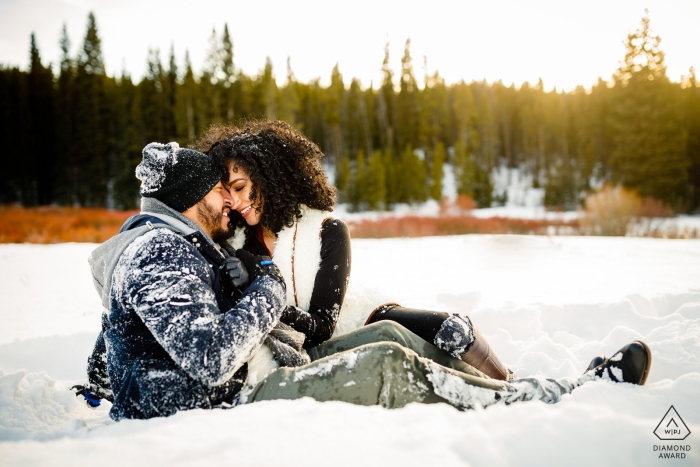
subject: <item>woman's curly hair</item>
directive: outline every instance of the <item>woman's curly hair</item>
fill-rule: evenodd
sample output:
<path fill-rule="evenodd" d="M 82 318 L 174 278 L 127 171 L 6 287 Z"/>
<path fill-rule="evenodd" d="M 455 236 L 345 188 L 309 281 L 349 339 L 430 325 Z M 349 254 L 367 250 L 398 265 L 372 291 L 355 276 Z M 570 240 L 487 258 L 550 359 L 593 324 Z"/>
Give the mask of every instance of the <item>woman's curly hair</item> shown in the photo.
<path fill-rule="evenodd" d="M 300 208 L 302 204 L 314 209 L 329 211 L 333 209 L 336 198 L 336 190 L 328 182 L 320 162 L 323 155 L 318 146 L 294 129 L 287 123 L 280 121 L 256 120 L 249 121 L 241 128 L 232 125 L 214 124 L 193 144 L 192 148 L 205 153 L 217 164 L 222 173 L 222 179 L 228 180 L 228 167 L 231 162 L 248 173 L 252 182 L 251 199 L 260 211 L 262 207 L 261 224 L 276 234 L 284 227 L 291 227 L 302 215 Z M 245 220 L 239 215 L 231 215 L 231 227 L 246 226 Z"/>

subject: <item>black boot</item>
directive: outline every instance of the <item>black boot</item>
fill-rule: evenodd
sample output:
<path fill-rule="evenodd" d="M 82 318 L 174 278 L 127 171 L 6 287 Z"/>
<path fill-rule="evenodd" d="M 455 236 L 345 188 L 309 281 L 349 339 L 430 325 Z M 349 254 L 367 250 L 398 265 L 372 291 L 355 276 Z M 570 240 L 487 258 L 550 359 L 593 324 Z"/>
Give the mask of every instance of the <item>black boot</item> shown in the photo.
<path fill-rule="evenodd" d="M 647 345 L 640 341 L 634 341 L 616 352 L 613 356 L 608 359 L 603 358 L 605 361 L 587 372 L 592 372 L 596 377 L 607 378 L 615 382 L 625 382 L 640 385 L 645 383 L 649 373 L 652 359 L 651 351 Z M 602 357 L 597 357 L 590 363 L 593 364 L 595 360 Z"/>
<path fill-rule="evenodd" d="M 607 357 L 602 356 L 597 356 L 593 358 L 584 372 L 585 373 L 608 361 Z"/>
<path fill-rule="evenodd" d="M 428 342 L 462 360 L 492 378 L 500 380 L 510 380 L 515 378 L 512 372 L 499 360 L 485 338 L 468 318 L 441 312 L 437 312 L 407 308 L 392 303 L 383 305 L 373 311 L 368 318 L 365 325 L 384 320 L 390 320 L 398 323 Z"/>

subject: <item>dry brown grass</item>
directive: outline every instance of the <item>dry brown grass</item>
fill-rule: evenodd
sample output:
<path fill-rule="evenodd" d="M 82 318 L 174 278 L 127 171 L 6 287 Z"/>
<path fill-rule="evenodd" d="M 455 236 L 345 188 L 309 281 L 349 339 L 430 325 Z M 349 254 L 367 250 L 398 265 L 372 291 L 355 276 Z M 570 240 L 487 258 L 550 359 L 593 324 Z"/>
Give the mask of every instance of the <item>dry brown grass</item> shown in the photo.
<path fill-rule="evenodd" d="M 475 206 L 467 197 L 452 203 L 443 202 L 440 217 L 409 216 L 347 222 L 352 236 L 356 238 L 382 238 L 436 236 L 466 234 L 569 234 L 626 235 L 671 238 L 700 238 L 700 233 L 696 230 L 661 229 L 650 220 L 673 215 L 667 206 L 650 199 L 643 200 L 624 192 L 615 194 L 608 191 L 587 200 L 587 214 L 580 221 L 532 220 L 505 218 L 478 218 L 468 214 Z M 0 243 L 23 243 L 102 242 L 116 234 L 125 220 L 139 211 L 112 211 L 102 208 L 78 208 L 56 207 L 23 208 L 16 206 L 0 206 Z"/>
<path fill-rule="evenodd" d="M 542 235 L 562 230 L 574 231 L 577 227 L 575 222 L 513 219 L 496 217 L 483 219 L 470 216 L 446 216 L 434 217 L 406 216 L 404 217 L 397 217 L 349 222 L 348 224 L 352 238 L 381 238 L 404 237 L 438 236 L 464 234 L 535 234 Z"/>
<path fill-rule="evenodd" d="M 625 236 L 629 227 L 640 210 L 642 204 L 639 196 L 634 192 L 620 186 L 616 187 L 606 186 L 600 190 L 588 196 L 585 201 L 584 215 L 582 216 L 580 225 L 582 233 L 590 235 L 615 236 Z"/>
<path fill-rule="evenodd" d="M 69 242 L 102 242 L 115 235 L 126 219 L 139 211 L 112 211 L 102 208 L 39 207 L 35 208 L 25 208 L 14 206 L 0 207 L 0 243 L 38 243 L 43 244 Z"/>
<path fill-rule="evenodd" d="M 660 230 L 664 218 L 673 217 L 673 210 L 666 204 L 661 201 L 648 197 L 642 198 L 635 191 L 620 187 L 605 186 L 586 198 L 584 212 L 580 220 L 580 232 L 587 235 L 623 236 L 627 235 L 657 237 L 667 235 Z M 674 238 L 687 238 L 688 233 L 675 235 Z"/>

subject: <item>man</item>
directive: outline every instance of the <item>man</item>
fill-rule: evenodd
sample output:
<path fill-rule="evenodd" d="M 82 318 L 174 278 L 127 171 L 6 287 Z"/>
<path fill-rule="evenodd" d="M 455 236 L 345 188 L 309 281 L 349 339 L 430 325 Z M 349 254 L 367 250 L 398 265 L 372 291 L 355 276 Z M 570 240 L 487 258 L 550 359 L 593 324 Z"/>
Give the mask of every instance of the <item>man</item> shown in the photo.
<path fill-rule="evenodd" d="M 141 180 L 142 214 L 127 221 L 120 234 L 99 247 L 90 258 L 96 286 L 108 311 L 103 334 L 107 380 L 103 389 L 113 391 L 112 419 L 168 416 L 179 410 L 225 406 L 271 399 L 293 399 L 308 396 L 320 401 L 335 400 L 364 405 L 400 407 L 412 402 L 445 402 L 462 409 L 536 398 L 551 403 L 583 383 L 599 378 L 643 384 L 652 361 L 647 346 L 640 342 L 630 343 L 609 359 L 577 379 L 528 378 L 510 382 L 492 380 L 459 359 L 445 353 L 394 322 L 381 321 L 309 349 L 308 355 L 298 353 L 302 344 L 281 330 L 279 320 L 285 305 L 285 286 L 279 272 L 269 259 L 238 250 L 239 260 L 227 259 L 215 242 L 226 238 L 231 199 L 219 180 L 221 175 L 205 155 L 170 144 L 151 143 L 144 149 L 142 162 L 137 168 L 137 177 Z M 248 360 L 264 341 L 272 346 L 273 353 L 284 365 L 245 392 Z M 249 273 L 250 285 L 239 295 L 234 290 Z M 89 401 L 97 390 L 91 385 L 84 392 Z M 102 360 L 100 351 L 94 353 L 92 363 Z"/>
<path fill-rule="evenodd" d="M 142 214 L 128 221 L 119 234 L 98 248 L 91 256 L 90 261 L 96 287 L 101 294 L 108 318 L 102 337 L 107 351 L 94 353 L 102 362 L 102 378 L 107 372 L 109 381 L 101 387 L 113 393 L 112 419 L 145 418 L 168 415 L 178 410 L 211 407 L 234 402 L 246 379 L 246 362 L 277 323 L 285 301 L 285 286 L 274 266 L 248 254 L 248 269 L 257 273 L 240 300 L 234 300 L 233 291 L 222 286 L 219 267 L 227 256 L 215 244 L 226 237 L 231 198 L 221 182 L 219 172 L 205 155 L 188 149 L 180 149 L 175 142 L 165 145 L 152 143 L 143 150 L 143 160 L 135 172 L 141 182 Z M 110 397 L 108 393 L 93 392 L 92 396 Z"/>

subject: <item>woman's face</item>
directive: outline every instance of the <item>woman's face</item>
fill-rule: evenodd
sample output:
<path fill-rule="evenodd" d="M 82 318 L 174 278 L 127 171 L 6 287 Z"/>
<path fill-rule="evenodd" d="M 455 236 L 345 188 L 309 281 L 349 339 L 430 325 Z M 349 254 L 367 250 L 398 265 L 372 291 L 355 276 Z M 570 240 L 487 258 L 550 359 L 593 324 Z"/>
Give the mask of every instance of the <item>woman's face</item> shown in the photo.
<path fill-rule="evenodd" d="M 258 212 L 253 200 L 251 200 L 252 182 L 247 172 L 242 167 L 238 166 L 233 161 L 229 163 L 229 179 L 226 185 L 231 195 L 233 202 L 231 209 L 238 211 L 245 220 L 248 225 L 255 225 L 259 224 L 262 211 Z"/>

